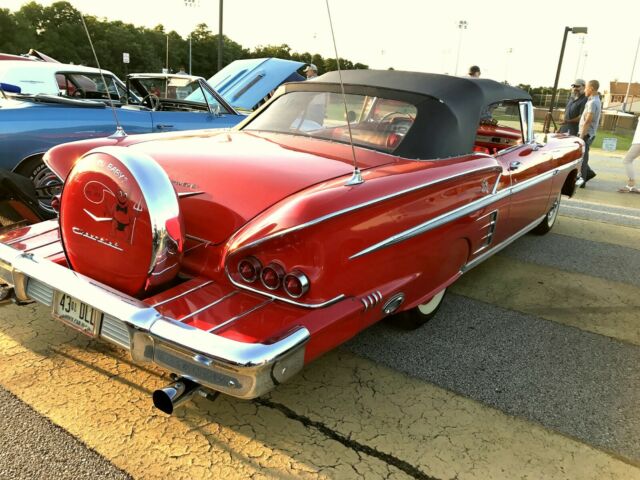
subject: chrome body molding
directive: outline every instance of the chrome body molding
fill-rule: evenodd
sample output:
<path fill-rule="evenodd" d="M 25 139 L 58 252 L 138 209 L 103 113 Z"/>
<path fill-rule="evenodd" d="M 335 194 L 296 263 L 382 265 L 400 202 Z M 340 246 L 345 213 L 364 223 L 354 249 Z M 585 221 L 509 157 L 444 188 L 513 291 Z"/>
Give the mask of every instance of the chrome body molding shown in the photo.
<path fill-rule="evenodd" d="M 400 196 L 467 175 L 484 171 L 497 171 L 501 169 L 497 166 L 482 167 L 437 179 L 374 199 L 340 210 L 336 211 L 301 224 L 271 234 L 243 246 L 235 252 L 233 252 L 233 255 L 246 249 L 254 247 L 267 241 L 287 234 L 296 231 L 302 230 L 339 216 L 344 215 L 363 208 Z"/>
<path fill-rule="evenodd" d="M 576 160 L 557 168 L 549 171 L 521 183 L 498 190 L 493 193 L 422 223 L 409 229 L 387 238 L 356 253 L 348 258 L 351 260 L 390 246 L 407 240 L 461 218 L 491 205 L 496 202 L 513 194 L 534 186 L 549 179 L 562 171 L 574 168 L 581 160 Z"/>
<path fill-rule="evenodd" d="M 494 254 L 498 252 L 519 238 L 533 229 L 545 219 L 546 213 L 516 233 L 499 244 L 496 245 L 466 264 L 461 269 L 461 273 L 465 273 L 479 264 Z"/>
<path fill-rule="evenodd" d="M 152 252 L 148 275 L 157 276 L 178 266 L 182 253 L 178 247 L 184 245 L 184 231 L 179 232 L 182 238 L 173 238 L 166 227 L 169 221 L 180 218 L 180 211 L 179 202 L 172 183 L 164 169 L 150 156 L 124 147 L 109 146 L 96 148 L 87 153 L 85 157 L 97 154 L 105 154 L 115 158 L 123 164 L 131 173 L 140 188 L 147 206 L 152 230 Z M 172 192 L 161 196 L 157 192 Z"/>
<path fill-rule="evenodd" d="M 385 239 L 350 256 L 350 260 L 363 256 L 376 251 L 407 240 L 439 227 L 470 214 L 487 206 L 511 194 L 507 188 L 493 195 L 488 195 L 463 206 L 457 208 L 452 211 L 445 213 L 404 231 Z"/>
<path fill-rule="evenodd" d="M 278 300 L 295 306 L 306 308 L 322 308 L 333 304 L 347 297 L 344 294 L 340 294 L 333 298 L 324 302 L 318 303 L 307 303 L 299 302 L 289 298 L 260 290 L 239 282 L 232 278 L 228 271 L 227 266 L 225 266 L 225 271 L 230 282 L 235 286 L 242 289 L 268 297 L 274 300 Z"/>
<path fill-rule="evenodd" d="M 306 328 L 300 327 L 270 344 L 240 342 L 207 332 L 163 316 L 158 310 L 132 297 L 125 295 L 72 270 L 32 254 L 26 254 L 0 242 L 0 279 L 14 287 L 16 298 L 22 301 L 34 300 L 50 306 L 56 290 L 68 294 L 104 313 L 103 323 L 99 334 L 100 338 L 128 349 L 135 363 L 151 362 L 204 386 L 236 397 L 250 399 L 266 393 L 279 383 L 288 379 L 301 369 L 304 363 L 305 345 L 311 335 Z"/>

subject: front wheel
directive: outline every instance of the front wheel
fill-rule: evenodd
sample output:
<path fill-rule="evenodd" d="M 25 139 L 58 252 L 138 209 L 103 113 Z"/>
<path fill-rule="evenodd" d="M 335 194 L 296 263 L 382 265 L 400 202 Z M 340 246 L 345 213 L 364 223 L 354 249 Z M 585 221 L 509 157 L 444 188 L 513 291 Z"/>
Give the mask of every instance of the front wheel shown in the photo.
<path fill-rule="evenodd" d="M 431 298 L 428 302 L 419 305 L 409 310 L 397 314 L 387 318 L 386 320 L 391 324 L 399 328 L 406 330 L 413 330 L 418 328 L 430 321 L 437 313 L 441 305 L 447 289 L 445 288 Z"/>
<path fill-rule="evenodd" d="M 558 193 L 550 209 L 546 215 L 543 219 L 532 231 L 534 234 L 543 235 L 547 233 L 551 230 L 555 223 L 558 215 L 561 199 L 561 193 Z"/>

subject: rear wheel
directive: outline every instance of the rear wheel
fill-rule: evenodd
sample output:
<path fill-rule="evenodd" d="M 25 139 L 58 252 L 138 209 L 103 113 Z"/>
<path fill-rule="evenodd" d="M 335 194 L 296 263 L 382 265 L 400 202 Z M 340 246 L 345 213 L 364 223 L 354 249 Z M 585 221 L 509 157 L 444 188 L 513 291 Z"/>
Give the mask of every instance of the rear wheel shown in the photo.
<path fill-rule="evenodd" d="M 551 230 L 555 223 L 558 215 L 561 199 L 561 193 L 558 193 L 550 209 L 542 221 L 532 231 L 534 234 L 543 235 L 547 233 Z"/>
<path fill-rule="evenodd" d="M 387 319 L 389 323 L 401 329 L 410 330 L 417 329 L 431 320 L 437 313 L 441 305 L 446 292 L 446 288 L 435 295 L 432 299 L 411 309 L 392 316 Z"/>
<path fill-rule="evenodd" d="M 18 173 L 30 179 L 36 190 L 39 206 L 48 213 L 55 215 L 55 211 L 51 206 L 51 201 L 54 196 L 59 194 L 62 187 L 62 183 L 58 178 L 44 163 L 41 156 L 37 156 L 30 159 L 23 163 L 17 170 Z"/>

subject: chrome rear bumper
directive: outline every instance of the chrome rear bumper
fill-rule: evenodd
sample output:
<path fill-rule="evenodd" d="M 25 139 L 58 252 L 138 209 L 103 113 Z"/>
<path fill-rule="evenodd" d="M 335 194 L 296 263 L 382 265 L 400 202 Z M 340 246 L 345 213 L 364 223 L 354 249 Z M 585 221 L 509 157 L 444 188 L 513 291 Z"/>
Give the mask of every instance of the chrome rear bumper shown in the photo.
<path fill-rule="evenodd" d="M 248 399 L 260 396 L 291 377 L 303 367 L 306 341 L 311 337 L 307 328 L 301 327 L 271 344 L 248 343 L 236 341 L 204 331 L 162 316 L 157 310 L 136 299 L 123 294 L 72 270 L 28 253 L 23 253 L 5 244 L 0 244 L 0 281 L 13 286 L 17 300 L 22 301 L 34 300 L 46 306 L 52 306 L 55 291 L 66 293 L 104 313 L 103 320 L 99 330 L 99 337 L 129 350 L 133 361 L 137 363 L 150 362 L 211 389 L 236 397 Z"/>

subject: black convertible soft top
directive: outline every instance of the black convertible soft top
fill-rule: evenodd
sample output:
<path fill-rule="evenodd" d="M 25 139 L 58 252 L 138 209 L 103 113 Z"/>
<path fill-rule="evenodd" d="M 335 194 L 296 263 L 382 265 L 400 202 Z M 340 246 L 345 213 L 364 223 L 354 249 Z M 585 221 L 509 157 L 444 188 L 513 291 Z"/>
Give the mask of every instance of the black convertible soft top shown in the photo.
<path fill-rule="evenodd" d="M 482 111 L 488 106 L 502 101 L 530 101 L 531 97 L 524 90 L 499 83 L 493 80 L 425 73 L 384 70 L 350 70 L 341 72 L 346 93 L 359 94 L 409 101 L 416 105 L 418 111 L 414 124 L 403 141 L 394 153 L 409 158 L 435 159 L 466 154 L 472 151 Z M 338 71 L 333 71 L 306 82 L 288 84 L 286 90 L 336 91 L 340 89 Z"/>

